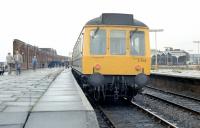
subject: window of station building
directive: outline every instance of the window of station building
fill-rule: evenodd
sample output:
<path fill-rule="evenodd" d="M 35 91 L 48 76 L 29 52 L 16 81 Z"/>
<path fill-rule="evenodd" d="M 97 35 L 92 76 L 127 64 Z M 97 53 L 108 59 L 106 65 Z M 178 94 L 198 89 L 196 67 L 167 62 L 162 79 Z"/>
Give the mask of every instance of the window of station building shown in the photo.
<path fill-rule="evenodd" d="M 96 30 L 92 30 L 90 33 L 90 54 L 93 55 L 105 55 L 106 53 L 106 31 L 104 30 L 100 30 L 97 28 Z"/>
<path fill-rule="evenodd" d="M 144 56 L 145 54 L 145 45 L 144 32 L 139 31 L 133 32 L 135 31 L 131 32 L 130 33 L 130 43 L 131 55 L 138 56 Z"/>
<path fill-rule="evenodd" d="M 110 53 L 113 55 L 122 55 L 126 54 L 126 49 L 125 51 L 126 45 L 126 31 L 118 30 L 112 30 L 110 33 Z"/>

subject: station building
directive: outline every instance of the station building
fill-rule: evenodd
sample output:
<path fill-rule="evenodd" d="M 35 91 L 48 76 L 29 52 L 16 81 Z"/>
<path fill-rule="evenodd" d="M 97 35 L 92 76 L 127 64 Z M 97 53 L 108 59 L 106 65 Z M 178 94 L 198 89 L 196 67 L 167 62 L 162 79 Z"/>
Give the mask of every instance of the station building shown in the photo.
<path fill-rule="evenodd" d="M 174 49 L 170 47 L 168 48 L 166 48 L 165 51 L 157 51 L 157 64 L 160 65 L 184 65 L 188 64 L 189 60 L 190 60 L 190 56 L 189 53 L 183 50 L 179 49 Z M 154 65 L 155 65 L 156 59 L 156 50 L 154 49 L 152 50 L 151 51 L 151 64 Z"/>
<path fill-rule="evenodd" d="M 51 48 L 39 48 L 39 47 L 28 44 L 20 40 L 16 39 L 13 42 L 13 54 L 14 56 L 17 49 L 22 55 L 23 59 L 22 69 L 28 69 L 32 68 L 32 60 L 33 56 L 37 56 L 38 63 L 38 67 L 47 67 L 49 63 L 53 62 L 51 61 L 56 61 L 65 62 L 69 61 L 69 57 L 65 56 L 58 55 L 55 49 Z"/>

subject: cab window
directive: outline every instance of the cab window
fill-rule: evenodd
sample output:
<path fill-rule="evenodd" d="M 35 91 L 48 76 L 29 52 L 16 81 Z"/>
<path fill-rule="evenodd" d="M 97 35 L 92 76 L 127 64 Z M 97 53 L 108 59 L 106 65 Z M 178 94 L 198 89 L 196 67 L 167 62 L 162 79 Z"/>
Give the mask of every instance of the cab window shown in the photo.
<path fill-rule="evenodd" d="M 106 32 L 107 31 L 103 30 L 95 29 L 97 30 L 92 30 L 90 33 L 90 54 L 93 55 L 105 55 L 106 53 Z"/>
<path fill-rule="evenodd" d="M 133 30 L 131 33 L 130 31 L 130 45 L 131 45 L 130 47 L 131 51 L 131 55 L 138 56 L 144 56 L 145 54 L 145 43 L 144 36 L 144 32 L 138 31 L 134 32 Z"/>
<path fill-rule="evenodd" d="M 126 31 L 116 30 L 112 30 L 110 33 L 110 51 L 111 55 L 124 55 L 126 52 L 125 48 L 126 44 Z"/>

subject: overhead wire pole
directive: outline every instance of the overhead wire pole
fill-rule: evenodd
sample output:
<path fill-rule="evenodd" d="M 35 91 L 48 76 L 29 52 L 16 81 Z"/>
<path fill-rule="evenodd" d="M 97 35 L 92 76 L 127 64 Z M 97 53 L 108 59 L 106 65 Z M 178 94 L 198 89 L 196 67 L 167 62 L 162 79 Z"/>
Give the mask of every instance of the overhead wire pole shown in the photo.
<path fill-rule="evenodd" d="M 198 45 L 198 56 L 197 54 L 198 60 L 198 66 L 199 64 L 199 47 L 200 41 L 193 41 L 193 43 L 197 43 Z"/>
<path fill-rule="evenodd" d="M 163 29 L 150 29 L 150 32 L 155 32 L 155 44 L 156 54 L 156 58 L 155 63 L 156 69 L 156 71 L 158 67 L 158 63 L 157 59 L 158 61 L 157 54 L 157 32 L 163 32 L 165 30 Z"/>

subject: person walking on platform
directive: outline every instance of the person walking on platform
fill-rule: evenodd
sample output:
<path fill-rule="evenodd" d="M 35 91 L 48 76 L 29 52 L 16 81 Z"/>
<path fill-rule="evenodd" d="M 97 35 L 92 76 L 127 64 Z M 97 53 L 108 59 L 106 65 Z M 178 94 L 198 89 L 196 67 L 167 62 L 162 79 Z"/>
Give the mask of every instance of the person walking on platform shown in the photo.
<path fill-rule="evenodd" d="M 3 76 L 5 69 L 3 64 L 0 64 L 0 76 Z"/>
<path fill-rule="evenodd" d="M 21 54 L 20 55 L 19 51 L 16 51 L 16 54 L 14 56 L 15 65 L 16 71 L 16 75 L 20 75 L 21 73 L 21 65 L 23 62 L 23 58 Z"/>
<path fill-rule="evenodd" d="M 36 70 L 37 64 L 37 59 L 35 55 L 32 59 L 32 62 L 33 70 Z"/>
<path fill-rule="evenodd" d="M 12 65 L 14 62 L 13 56 L 12 58 L 10 51 L 6 57 L 6 59 L 8 67 L 8 74 L 11 74 L 11 71 Z"/>

